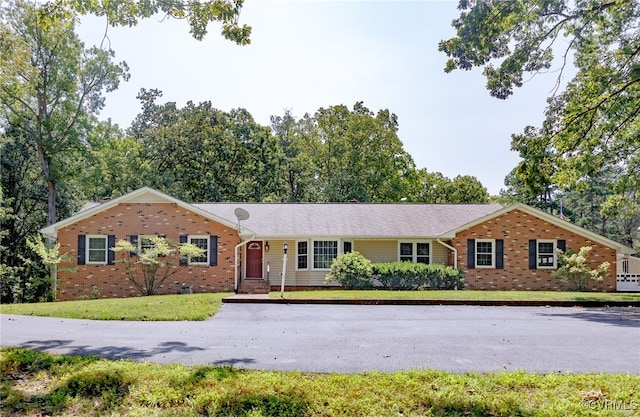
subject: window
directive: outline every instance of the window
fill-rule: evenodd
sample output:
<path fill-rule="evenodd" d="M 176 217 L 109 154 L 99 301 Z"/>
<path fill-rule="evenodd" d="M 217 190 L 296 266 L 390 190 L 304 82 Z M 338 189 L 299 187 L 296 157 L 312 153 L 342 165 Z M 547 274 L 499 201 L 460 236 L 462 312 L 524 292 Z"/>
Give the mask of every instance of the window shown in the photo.
<path fill-rule="evenodd" d="M 537 268 L 556 268 L 556 250 L 555 252 L 556 240 L 537 240 Z"/>
<path fill-rule="evenodd" d="M 529 269 L 553 269 L 557 268 L 557 260 L 556 249 L 566 251 L 566 240 L 541 239 L 539 240 L 531 239 L 529 242 Z"/>
<path fill-rule="evenodd" d="M 336 258 L 338 254 L 338 241 L 332 240 L 325 240 L 321 241 L 313 241 L 313 269 L 330 269 L 331 264 L 334 258 Z"/>
<path fill-rule="evenodd" d="M 403 261 L 423 263 L 428 264 L 430 263 L 430 242 L 399 242 L 399 259 L 402 263 Z"/>
<path fill-rule="evenodd" d="M 297 241 L 297 260 L 296 269 L 300 270 L 304 270 L 308 269 L 308 241 Z"/>
<path fill-rule="evenodd" d="M 476 242 L 475 255 L 476 253 L 475 262 L 475 266 L 478 268 L 494 268 L 494 258 L 495 260 L 494 252 L 495 246 L 493 240 L 482 240 L 478 239 Z"/>
<path fill-rule="evenodd" d="M 103 235 L 98 235 L 94 236 L 87 236 L 87 264 L 106 264 L 108 259 L 107 251 L 108 249 L 107 240 L 107 236 Z"/>
<path fill-rule="evenodd" d="M 353 250 L 353 242 L 351 241 L 346 240 L 344 241 L 343 242 L 343 253 L 351 253 Z"/>
<path fill-rule="evenodd" d="M 416 244 L 416 262 L 420 263 L 429 264 L 430 262 L 430 247 L 429 243 L 423 243 L 419 242 L 417 243 Z"/>
<path fill-rule="evenodd" d="M 400 261 L 409 261 L 409 262 L 413 261 L 413 243 L 401 242 L 400 245 Z"/>
<path fill-rule="evenodd" d="M 191 265 L 209 265 L 208 253 L 209 254 L 209 236 L 188 236 L 188 242 L 200 248 L 205 250 L 204 254 L 198 257 L 194 257 L 190 258 L 188 263 Z"/>
<path fill-rule="evenodd" d="M 153 244 L 152 238 L 156 238 L 158 236 L 148 235 L 143 235 L 138 237 L 138 253 L 142 253 L 154 247 L 154 242 Z"/>

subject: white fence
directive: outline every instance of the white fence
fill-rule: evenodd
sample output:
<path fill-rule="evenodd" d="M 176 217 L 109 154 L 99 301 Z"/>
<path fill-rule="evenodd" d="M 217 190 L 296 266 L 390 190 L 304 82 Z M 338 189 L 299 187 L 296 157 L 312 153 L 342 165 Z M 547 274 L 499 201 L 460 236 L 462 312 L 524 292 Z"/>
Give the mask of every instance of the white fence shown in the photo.
<path fill-rule="evenodd" d="M 640 292 L 640 258 L 619 255 L 617 261 L 617 285 L 616 287 L 617 291 L 635 291 Z"/>

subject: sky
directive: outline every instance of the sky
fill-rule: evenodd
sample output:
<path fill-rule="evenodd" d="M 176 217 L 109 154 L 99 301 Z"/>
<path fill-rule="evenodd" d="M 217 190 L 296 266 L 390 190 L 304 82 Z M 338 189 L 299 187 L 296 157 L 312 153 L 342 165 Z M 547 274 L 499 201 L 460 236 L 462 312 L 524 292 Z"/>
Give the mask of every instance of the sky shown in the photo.
<path fill-rule="evenodd" d="M 489 97 L 481 69 L 444 73 L 446 56 L 438 50 L 438 41 L 455 36 L 451 23 L 459 14 L 456 1 L 288 0 L 245 0 L 240 21 L 252 27 L 251 45 L 239 46 L 221 37 L 219 24 L 211 24 L 203 42 L 192 39 L 186 22 L 155 17 L 130 28 L 108 28 L 108 40 L 118 60 L 129 64 L 131 77 L 115 91 L 106 94 L 106 106 L 99 116 L 126 128 L 141 110 L 136 96 L 141 88 L 163 90 L 161 102 L 172 101 L 183 107 L 186 102 L 211 101 L 214 107 L 224 111 L 245 107 L 258 123 L 269 127 L 271 115 L 281 115 L 289 109 L 296 119 L 321 108 L 341 104 L 350 107 L 361 100 L 373 112 L 386 108 L 398 116 L 399 128 L 398 135 L 418 167 L 453 178 L 458 175 L 473 175 L 495 196 L 504 187 L 504 178 L 519 162 L 518 154 L 510 150 L 511 134 L 522 132 L 526 125 L 540 126 L 547 100 L 555 84 L 554 74 L 543 74 L 529 80 L 506 101 Z M 98 17 L 84 18 L 77 31 L 87 47 L 103 41 L 106 22 Z"/>

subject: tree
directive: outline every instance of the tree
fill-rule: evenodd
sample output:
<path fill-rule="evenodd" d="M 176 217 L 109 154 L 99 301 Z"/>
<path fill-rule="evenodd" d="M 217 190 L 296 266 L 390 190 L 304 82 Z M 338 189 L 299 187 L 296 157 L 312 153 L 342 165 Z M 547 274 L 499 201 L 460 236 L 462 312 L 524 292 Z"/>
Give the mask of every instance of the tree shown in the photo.
<path fill-rule="evenodd" d="M 353 111 L 342 105 L 319 109 L 314 116 L 318 140 L 312 141 L 314 148 L 310 149 L 317 171 L 321 200 L 333 202 L 357 201 L 396 202 L 407 195 L 411 179 L 415 174 L 415 165 L 410 155 L 403 149 L 403 145 L 397 135 L 398 125 L 397 116 L 386 109 L 373 113 L 361 102 L 354 104 Z"/>
<path fill-rule="evenodd" d="M 52 19 L 50 6 L 36 7 L 20 0 L 3 8 L 0 20 L 0 102 L 3 107 L 4 121 L 14 120 L 14 126 L 36 152 L 41 170 L 41 178 L 46 186 L 48 195 L 47 224 L 52 224 L 57 220 L 56 207 L 57 186 L 71 153 L 84 145 L 90 116 L 97 113 L 104 106 L 103 91 L 111 91 L 118 87 L 120 80 L 128 78 L 126 63 L 116 64 L 112 62 L 113 52 L 94 48 L 85 49 L 74 31 L 75 19 L 69 14 L 60 14 Z"/>
<path fill-rule="evenodd" d="M 129 280 L 142 295 L 155 295 L 167 279 L 187 266 L 186 259 L 201 257 L 206 251 L 190 243 L 181 243 L 177 246 L 164 237 L 152 237 L 148 246 L 141 250 L 134 244 L 126 240 L 119 240 L 114 248 L 108 248 L 117 253 L 123 251 L 126 255 L 116 261 L 125 264 L 126 273 Z M 135 261 L 131 258 L 130 253 L 135 253 Z"/>
<path fill-rule="evenodd" d="M 27 239 L 38 234 L 38 231 L 46 221 L 47 211 L 47 189 L 42 180 L 37 155 L 29 141 L 13 123 L 9 123 L 0 137 L 0 187 L 3 191 L 0 208 L 3 213 L 0 217 L 0 238 L 4 243 L 0 244 L 0 264 L 3 271 L 0 278 L 0 298 L 2 302 L 28 302 L 48 299 L 52 293 L 46 267 L 35 253 L 28 248 Z M 58 188 L 57 198 L 58 210 L 64 217 L 78 209 L 76 204 L 77 192 L 70 184 L 65 181 Z"/>
<path fill-rule="evenodd" d="M 130 0 L 107 1 L 77 0 L 53 0 L 48 12 L 53 16 L 65 16 L 72 13 L 89 14 L 104 16 L 108 25 L 113 26 L 134 26 L 142 19 L 153 17 L 159 14 L 164 14 L 164 18 L 172 18 L 187 21 L 190 27 L 190 32 L 195 39 L 202 40 L 208 31 L 208 24 L 212 22 L 220 22 L 222 26 L 222 36 L 241 45 L 245 45 L 250 43 L 251 28 L 246 25 L 240 25 L 238 21 L 244 0 L 212 0 L 204 1 L 182 0 L 148 0 L 144 1 Z"/>
<path fill-rule="evenodd" d="M 419 188 L 415 194 L 411 197 L 411 201 L 435 204 L 444 203 L 452 204 L 469 203 L 487 203 L 489 200 L 489 195 L 487 190 L 475 177 L 467 175 L 462 176 L 458 175 L 452 180 L 438 172 L 430 173 L 425 169 L 421 169 L 417 171 L 420 184 Z"/>
<path fill-rule="evenodd" d="M 568 283 L 572 283 L 578 291 L 584 291 L 588 289 L 588 284 L 590 280 L 598 281 L 602 281 L 607 274 L 610 266 L 609 262 L 604 262 L 593 270 L 589 265 L 589 253 L 594 249 L 590 246 L 580 247 L 579 253 L 565 252 L 558 249 L 558 262 L 559 266 L 557 270 L 553 272 L 554 276 L 560 277 L 563 282 Z"/>
<path fill-rule="evenodd" d="M 287 188 L 287 196 L 283 199 L 290 202 L 315 201 L 317 197 L 317 179 L 314 174 L 314 163 L 309 150 L 320 146 L 313 119 L 307 114 L 301 120 L 296 120 L 288 110 L 282 116 L 271 116 L 271 125 L 272 131 L 279 143 L 283 156 L 281 164 L 281 173 Z"/>
<path fill-rule="evenodd" d="M 195 103 L 189 102 L 181 109 L 173 101 L 161 105 L 154 102 L 162 95 L 160 91 L 143 89 L 138 96 L 142 103 L 142 111 L 136 118 L 127 133 L 142 146 L 141 156 L 152 169 L 148 184 L 177 197 L 190 201 L 276 201 L 281 198 L 283 186 L 278 175 L 280 160 L 277 139 L 271 136 L 269 128 L 257 124 L 249 112 L 244 109 L 236 109 L 226 112 L 214 108 L 210 102 Z"/>
<path fill-rule="evenodd" d="M 526 152 L 523 171 L 532 173 L 522 178 L 530 185 L 544 186 L 547 179 L 563 188 L 577 185 L 609 166 L 619 166 L 621 171 L 615 182 L 616 193 L 621 197 L 638 185 L 640 174 L 640 140 L 637 132 L 640 122 L 640 33 L 637 28 L 640 12 L 640 3 L 632 0 L 585 0 L 573 2 L 554 0 L 503 1 L 499 0 L 460 0 L 460 17 L 451 23 L 457 32 L 456 37 L 440 42 L 439 49 L 449 56 L 445 71 L 483 67 L 488 89 L 492 96 L 503 99 L 513 94 L 514 88 L 521 86 L 525 75 L 532 75 L 549 70 L 558 56 L 557 92 L 560 88 L 572 54 L 576 73 L 562 92 L 549 97 L 545 121 L 539 129 L 528 127 L 523 135 L 514 136 L 512 147 L 519 150 L 526 146 L 532 146 L 536 152 Z"/>

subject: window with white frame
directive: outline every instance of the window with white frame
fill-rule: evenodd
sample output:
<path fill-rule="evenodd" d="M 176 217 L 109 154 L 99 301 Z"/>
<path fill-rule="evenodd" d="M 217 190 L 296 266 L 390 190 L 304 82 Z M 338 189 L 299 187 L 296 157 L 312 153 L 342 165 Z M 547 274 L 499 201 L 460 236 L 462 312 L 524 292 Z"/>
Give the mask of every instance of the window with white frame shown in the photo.
<path fill-rule="evenodd" d="M 337 257 L 338 253 L 338 240 L 313 240 L 313 269 L 330 269 L 331 264 L 333 260 Z"/>
<path fill-rule="evenodd" d="M 196 257 L 192 257 L 188 260 L 190 265 L 209 265 L 209 236 L 188 236 L 188 242 L 204 250 L 203 255 Z"/>
<path fill-rule="evenodd" d="M 475 266 L 478 268 L 494 268 L 495 266 L 494 262 L 495 258 L 495 240 L 487 240 L 477 239 L 475 242 L 476 247 L 475 250 Z"/>
<path fill-rule="evenodd" d="M 536 240 L 537 250 L 537 268 L 556 268 L 556 240 Z"/>
<path fill-rule="evenodd" d="M 298 241 L 296 247 L 297 251 L 296 254 L 297 258 L 296 269 L 300 270 L 304 270 L 308 269 L 308 241 Z"/>
<path fill-rule="evenodd" d="M 154 235 L 141 235 L 139 236 L 138 237 L 138 253 L 143 253 L 148 250 L 153 248 L 155 245 L 152 239 L 158 237 Z"/>
<path fill-rule="evenodd" d="M 398 257 L 401 262 L 405 261 L 429 264 L 431 259 L 430 254 L 430 242 L 399 242 L 399 253 Z"/>
<path fill-rule="evenodd" d="M 106 264 L 108 259 L 107 250 L 108 252 L 107 235 L 91 235 L 86 237 L 87 241 L 87 264 Z"/>

